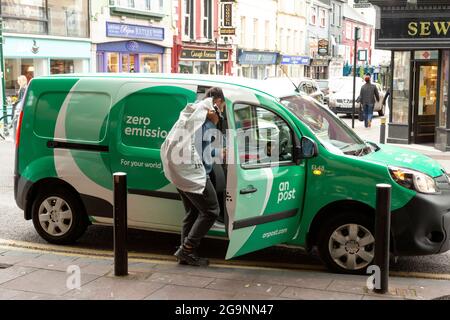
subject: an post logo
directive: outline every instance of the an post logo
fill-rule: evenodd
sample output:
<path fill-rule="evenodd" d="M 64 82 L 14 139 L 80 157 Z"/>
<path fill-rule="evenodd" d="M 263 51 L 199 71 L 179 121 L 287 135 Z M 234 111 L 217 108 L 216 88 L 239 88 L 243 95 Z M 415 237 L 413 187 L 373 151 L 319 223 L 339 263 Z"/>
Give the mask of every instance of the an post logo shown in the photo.
<path fill-rule="evenodd" d="M 290 189 L 290 185 L 289 182 L 285 181 L 287 182 L 281 182 L 279 185 L 279 190 L 277 203 L 279 204 L 280 202 L 288 200 L 292 200 L 296 198 L 295 197 L 296 189 L 294 188 Z"/>

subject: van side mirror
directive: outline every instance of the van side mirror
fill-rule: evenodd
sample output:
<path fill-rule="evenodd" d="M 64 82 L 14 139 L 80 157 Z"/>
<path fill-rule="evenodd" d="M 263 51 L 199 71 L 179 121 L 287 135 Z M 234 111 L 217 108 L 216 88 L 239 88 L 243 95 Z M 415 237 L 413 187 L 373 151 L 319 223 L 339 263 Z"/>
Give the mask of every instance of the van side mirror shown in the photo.
<path fill-rule="evenodd" d="M 308 159 L 316 157 L 318 154 L 318 147 L 316 142 L 311 139 L 307 137 L 302 137 L 300 141 L 300 143 L 295 146 L 294 155 L 295 160 L 298 164 L 301 159 Z"/>

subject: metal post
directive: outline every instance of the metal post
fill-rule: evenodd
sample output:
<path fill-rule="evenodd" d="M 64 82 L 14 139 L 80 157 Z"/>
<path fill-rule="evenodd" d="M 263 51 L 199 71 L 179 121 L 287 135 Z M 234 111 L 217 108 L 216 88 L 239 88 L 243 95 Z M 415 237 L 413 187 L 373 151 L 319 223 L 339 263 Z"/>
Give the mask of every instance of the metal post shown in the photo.
<path fill-rule="evenodd" d="M 219 68 L 220 52 L 218 50 L 218 39 L 219 38 L 215 37 L 215 45 L 216 61 L 216 75 L 220 74 L 219 73 Z"/>
<path fill-rule="evenodd" d="M 356 75 L 357 59 L 356 54 L 357 56 L 357 42 L 359 38 L 359 32 L 360 28 L 356 27 L 354 33 L 355 31 L 354 38 L 355 36 L 354 47 L 354 56 L 353 71 L 354 69 L 353 76 L 353 92 L 352 111 L 352 129 L 356 128 L 355 127 L 355 108 L 356 80 Z"/>
<path fill-rule="evenodd" d="M 381 118 L 380 135 L 380 142 L 381 144 L 385 144 L 386 134 L 386 118 L 384 117 Z"/>
<path fill-rule="evenodd" d="M 2 10 L 2 6 L 0 3 L 0 70 L 1 84 L 0 82 L 1 90 L 1 99 L 0 99 L 3 112 L 3 123 L 5 132 L 6 132 L 6 128 L 8 123 L 7 118 L 6 94 L 5 91 L 4 70 L 3 44 L 3 27 Z"/>
<path fill-rule="evenodd" d="M 127 239 L 127 174 L 122 172 L 113 173 L 114 195 L 114 207 L 113 211 L 114 219 L 114 272 L 115 276 L 123 276 L 128 275 L 128 262 Z"/>
<path fill-rule="evenodd" d="M 376 196 L 376 208 L 375 231 L 375 253 L 374 262 L 380 269 L 380 284 L 379 288 L 374 287 L 374 291 L 378 293 L 387 293 L 389 286 L 388 279 L 389 281 L 389 252 L 390 234 L 391 212 L 390 208 L 391 204 L 391 185 L 387 184 L 377 184 L 376 189 L 377 189 Z"/>

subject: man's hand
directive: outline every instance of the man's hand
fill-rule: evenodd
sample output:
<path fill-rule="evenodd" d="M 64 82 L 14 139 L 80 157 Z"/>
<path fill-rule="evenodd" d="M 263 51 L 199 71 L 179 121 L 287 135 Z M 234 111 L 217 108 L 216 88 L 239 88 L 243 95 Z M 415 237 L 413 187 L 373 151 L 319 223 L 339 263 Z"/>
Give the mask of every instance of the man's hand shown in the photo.
<path fill-rule="evenodd" d="M 219 117 L 215 111 L 213 110 L 209 110 L 207 115 L 207 119 L 208 119 L 216 125 L 217 125 L 219 121 Z"/>

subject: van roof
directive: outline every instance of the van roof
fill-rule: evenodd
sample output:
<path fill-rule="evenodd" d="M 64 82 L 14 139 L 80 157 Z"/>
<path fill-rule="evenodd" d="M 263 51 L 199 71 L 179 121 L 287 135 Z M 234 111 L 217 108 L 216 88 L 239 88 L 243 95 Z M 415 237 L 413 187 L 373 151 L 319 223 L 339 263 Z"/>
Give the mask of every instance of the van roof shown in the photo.
<path fill-rule="evenodd" d="M 170 73 L 91 73 L 75 74 L 61 74 L 36 77 L 36 79 L 62 78 L 120 78 L 124 79 L 128 78 L 137 79 L 159 79 L 182 80 L 194 82 L 197 81 L 204 81 L 215 82 L 220 88 L 220 83 L 230 85 L 236 85 L 263 92 L 273 97 L 278 98 L 296 94 L 293 87 L 282 83 L 275 85 L 269 81 L 252 79 L 243 77 L 214 75 L 194 74 Z"/>

